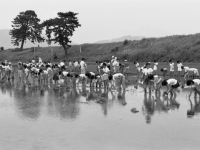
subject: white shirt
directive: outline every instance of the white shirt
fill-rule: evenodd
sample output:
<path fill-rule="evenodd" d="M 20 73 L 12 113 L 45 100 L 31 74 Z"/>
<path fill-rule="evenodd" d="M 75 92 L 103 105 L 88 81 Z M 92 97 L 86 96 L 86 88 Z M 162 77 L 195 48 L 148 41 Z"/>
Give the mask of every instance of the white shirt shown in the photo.
<path fill-rule="evenodd" d="M 154 64 L 153 70 L 157 70 L 157 67 L 158 63 L 156 61 Z"/>
<path fill-rule="evenodd" d="M 115 61 L 115 59 L 112 59 L 111 62 L 112 67 L 113 65 L 113 64 Z"/>
<path fill-rule="evenodd" d="M 169 63 L 170 69 L 170 71 L 174 71 L 174 63 L 172 62 L 173 63 Z"/>
<path fill-rule="evenodd" d="M 178 63 L 177 65 L 178 69 L 178 71 L 182 71 L 181 70 L 182 63 Z"/>
<path fill-rule="evenodd" d="M 64 62 L 60 62 L 60 65 L 61 67 L 65 65 Z"/>
<path fill-rule="evenodd" d="M 193 71 L 194 72 L 198 70 L 199 69 L 194 68 L 190 68 L 187 70 L 192 72 Z"/>
<path fill-rule="evenodd" d="M 63 75 L 66 76 L 67 76 L 68 72 L 67 71 L 63 71 Z"/>
<path fill-rule="evenodd" d="M 194 79 L 193 82 L 194 80 L 194 85 L 195 87 L 200 85 L 200 79 Z"/>
<path fill-rule="evenodd" d="M 113 80 L 115 80 L 119 78 L 125 76 L 121 73 L 117 73 L 113 75 Z"/>
<path fill-rule="evenodd" d="M 43 70 L 44 75 L 45 74 L 48 74 L 48 71 L 47 70 Z"/>
<path fill-rule="evenodd" d="M 147 75 L 152 74 L 153 73 L 153 69 L 151 68 L 146 69 L 148 68 L 144 68 L 143 71 L 144 74 Z"/>
<path fill-rule="evenodd" d="M 168 79 L 167 81 L 168 85 L 173 85 L 177 84 L 178 81 L 177 80 L 172 78 L 173 79 Z"/>
<path fill-rule="evenodd" d="M 119 66 L 119 63 L 116 59 L 113 63 L 113 67 L 115 67 Z"/>
<path fill-rule="evenodd" d="M 86 68 L 87 68 L 87 66 L 85 62 L 83 61 L 80 62 L 81 69 Z"/>
<path fill-rule="evenodd" d="M 102 68 L 103 73 L 108 73 L 110 71 L 108 67 L 104 67 L 106 68 Z"/>
<path fill-rule="evenodd" d="M 74 62 L 74 66 L 77 67 L 78 66 L 78 62 L 76 62 L 78 61 Z"/>
<path fill-rule="evenodd" d="M 190 68 L 186 66 L 184 68 L 185 72 L 188 72 Z"/>
<path fill-rule="evenodd" d="M 24 70 L 27 77 L 29 70 L 27 68 Z"/>
<path fill-rule="evenodd" d="M 91 72 L 90 71 L 91 75 L 95 76 L 95 73 Z"/>

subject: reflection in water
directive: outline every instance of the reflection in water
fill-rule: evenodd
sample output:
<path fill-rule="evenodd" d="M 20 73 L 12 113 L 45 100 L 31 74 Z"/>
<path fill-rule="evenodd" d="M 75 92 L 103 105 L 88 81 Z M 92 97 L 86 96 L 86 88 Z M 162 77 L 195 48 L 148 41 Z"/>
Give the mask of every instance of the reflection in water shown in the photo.
<path fill-rule="evenodd" d="M 155 106 L 154 100 L 151 98 L 151 93 L 147 94 L 146 92 L 144 95 L 144 100 L 143 104 L 144 104 L 142 108 L 142 110 L 146 120 L 146 123 L 150 124 L 151 122 L 151 116 L 154 114 Z"/>
<path fill-rule="evenodd" d="M 190 109 L 187 111 L 187 115 L 188 117 L 192 117 L 196 114 L 199 114 L 200 112 L 200 96 L 198 99 L 197 97 L 197 93 L 195 93 L 194 98 L 194 104 L 193 104 L 191 99 L 189 98 L 190 105 Z"/>
<path fill-rule="evenodd" d="M 48 112 L 49 115 L 58 116 L 62 118 L 63 119 L 76 119 L 79 114 L 79 104 L 78 100 L 79 98 L 79 94 L 76 89 L 77 88 L 68 89 L 67 91 L 65 88 L 62 88 L 58 89 L 49 89 L 48 94 L 47 106 Z"/>
<path fill-rule="evenodd" d="M 26 117 L 32 119 L 36 119 L 40 116 L 41 106 L 43 102 L 43 98 L 42 100 L 41 97 L 39 93 L 40 92 L 33 89 L 28 87 L 28 86 L 22 84 L 18 84 L 19 88 L 14 90 L 14 97 L 15 103 L 19 113 L 23 115 L 23 117 Z"/>
<path fill-rule="evenodd" d="M 156 91 L 155 92 L 155 96 L 151 96 L 154 94 L 150 93 L 152 92 L 144 94 L 144 100 L 142 109 L 146 120 L 146 123 L 149 124 L 151 123 L 152 117 L 155 113 L 156 112 L 160 113 L 163 112 L 167 113 L 169 109 L 170 110 L 174 110 L 178 109 L 180 105 L 176 100 L 177 95 L 175 94 L 169 98 L 164 96 L 161 99 L 161 92 L 162 91 L 158 90 Z"/>

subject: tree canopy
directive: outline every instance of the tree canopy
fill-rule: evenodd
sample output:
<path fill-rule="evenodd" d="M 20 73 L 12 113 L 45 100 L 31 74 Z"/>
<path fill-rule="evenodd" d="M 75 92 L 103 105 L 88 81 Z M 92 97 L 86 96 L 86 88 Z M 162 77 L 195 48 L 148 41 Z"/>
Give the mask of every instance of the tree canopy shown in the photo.
<path fill-rule="evenodd" d="M 77 28 L 82 25 L 80 25 L 77 17 L 78 13 L 70 12 L 62 13 L 64 12 L 60 12 L 56 14 L 59 16 L 53 19 L 50 19 L 43 22 L 43 25 L 46 29 L 46 34 L 48 39 L 47 41 L 48 43 L 55 42 L 53 43 L 58 43 L 64 48 L 65 54 L 66 56 L 67 54 L 67 50 L 70 46 L 71 41 L 70 41 L 69 37 L 73 35 L 73 33 L 75 30 L 75 28 Z"/>
<path fill-rule="evenodd" d="M 13 25 L 12 26 L 13 29 L 12 30 L 11 29 L 9 34 L 12 36 L 12 43 L 17 46 L 19 46 L 20 41 L 21 43 L 21 50 L 23 49 L 24 41 L 25 43 L 27 39 L 31 41 L 32 43 L 37 42 L 39 43 L 44 41 L 44 39 L 41 35 L 43 27 L 40 23 L 40 19 L 38 18 L 36 13 L 32 10 L 28 10 L 24 12 L 20 12 L 20 14 L 16 16 L 12 22 Z"/>

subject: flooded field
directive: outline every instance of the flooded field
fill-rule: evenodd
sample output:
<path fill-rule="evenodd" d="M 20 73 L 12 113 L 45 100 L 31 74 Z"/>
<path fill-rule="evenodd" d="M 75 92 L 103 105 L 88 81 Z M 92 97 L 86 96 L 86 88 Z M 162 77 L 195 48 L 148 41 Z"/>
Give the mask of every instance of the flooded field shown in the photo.
<path fill-rule="evenodd" d="M 142 88 L 135 89 L 133 85 L 129 85 L 124 93 L 118 93 L 115 91 L 104 92 L 104 90 L 91 90 L 87 87 L 81 87 L 74 89 L 53 89 L 50 87 L 41 87 L 38 89 L 33 89 L 21 84 L 15 85 L 9 84 L 0 85 L 0 134 L 0 149 L 5 150 L 64 150 L 68 149 L 83 150 L 104 150 L 155 149 L 199 149 L 200 145 L 199 139 L 200 109 L 199 98 L 192 96 L 190 100 L 188 98 L 189 89 L 184 89 L 173 98 L 163 98 L 162 94 L 156 97 L 154 92 L 150 95 L 145 95 Z M 102 103 L 95 103 L 99 95 L 103 95 L 105 99 Z M 187 116 L 188 109 L 194 112 L 194 116 Z M 133 108 L 139 112 L 132 112 Z M 161 93 L 164 92 L 162 88 Z"/>

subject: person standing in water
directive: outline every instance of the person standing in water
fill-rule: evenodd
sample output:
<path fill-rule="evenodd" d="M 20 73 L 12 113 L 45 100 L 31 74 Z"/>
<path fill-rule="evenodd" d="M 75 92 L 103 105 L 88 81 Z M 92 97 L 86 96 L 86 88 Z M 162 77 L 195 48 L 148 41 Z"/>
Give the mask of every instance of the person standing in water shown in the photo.
<path fill-rule="evenodd" d="M 173 60 L 169 60 L 169 64 L 170 70 L 169 69 L 170 73 L 170 77 L 173 77 L 174 75 L 174 62 L 171 61 Z"/>
<path fill-rule="evenodd" d="M 87 65 L 85 62 L 85 59 L 83 57 L 80 63 L 81 69 L 81 74 L 85 74 L 86 73 Z"/>
<path fill-rule="evenodd" d="M 158 63 L 155 59 L 154 61 L 154 65 L 153 68 L 154 74 L 157 74 L 157 70 L 158 66 L 157 68 L 158 64 Z"/>
<path fill-rule="evenodd" d="M 182 77 L 181 76 L 182 68 L 181 67 L 183 66 L 181 62 L 179 61 L 177 61 L 178 74 L 178 78 Z"/>

